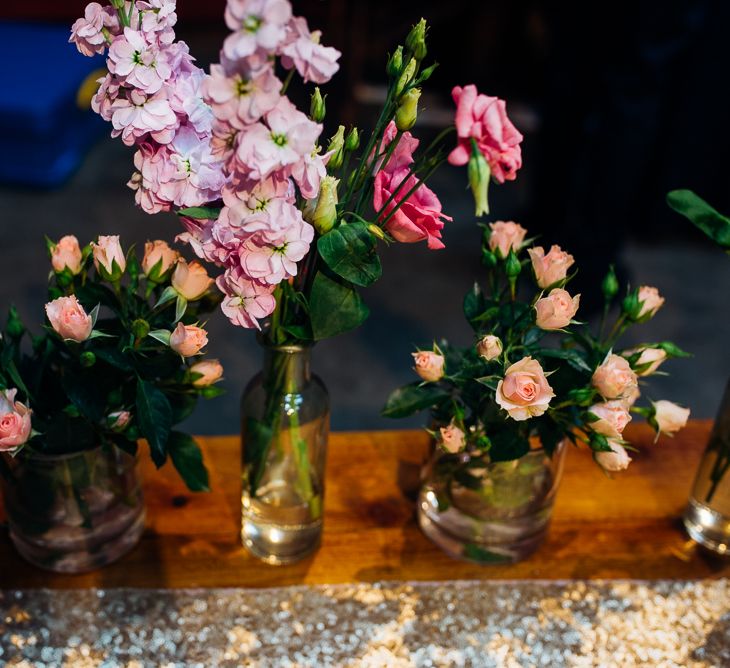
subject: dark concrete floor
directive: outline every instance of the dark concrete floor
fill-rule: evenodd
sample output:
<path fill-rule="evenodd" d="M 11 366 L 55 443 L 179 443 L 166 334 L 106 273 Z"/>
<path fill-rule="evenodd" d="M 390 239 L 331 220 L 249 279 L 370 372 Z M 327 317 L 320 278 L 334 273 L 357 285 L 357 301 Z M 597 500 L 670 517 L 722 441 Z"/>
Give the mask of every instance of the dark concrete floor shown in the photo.
<path fill-rule="evenodd" d="M 478 257 L 479 234 L 471 215 L 471 204 L 460 174 L 456 177 L 446 169 L 432 184 L 455 221 L 445 232 L 446 251 L 428 252 L 425 246 L 396 245 L 383 252 L 384 278 L 364 293 L 372 312 L 370 320 L 357 331 L 323 343 L 315 351 L 315 370 L 331 389 L 334 429 L 366 429 L 417 426 L 420 418 L 393 423 L 378 414 L 389 391 L 414 378 L 409 354 L 416 344 L 425 345 L 434 338 L 447 337 L 458 342 L 469 342 L 470 333 L 461 313 L 461 298 L 479 272 Z M 104 139 L 94 147 L 73 179 L 61 190 L 46 191 L 0 188 L 0 224 L 3 234 L 0 274 L 0 306 L 17 305 L 25 322 L 41 324 L 48 264 L 42 235 L 56 238 L 69 233 L 76 234 L 83 243 L 100 234 L 121 234 L 124 245 L 153 238 L 172 239 L 180 229 L 173 215 L 148 216 L 135 208 L 132 193 L 124 185 L 132 170 L 131 153 L 117 141 Z M 672 375 L 653 378 L 651 396 L 671 399 L 692 408 L 694 417 L 712 417 L 730 373 L 730 318 L 727 310 L 730 281 L 730 260 L 715 248 L 677 243 L 648 246 L 628 243 L 622 257 L 634 284 L 655 284 L 668 300 L 658 315 L 635 336 L 635 341 L 672 340 L 695 355 L 691 360 L 676 360 L 665 366 Z M 209 322 L 210 353 L 223 361 L 227 395 L 201 404 L 188 425 L 193 432 L 204 434 L 232 433 L 238 431 L 238 399 L 245 384 L 260 365 L 261 354 L 251 332 L 232 327 L 219 312 Z M 498 192 L 492 209 L 508 219 L 510 206 L 501 207 Z M 570 251 L 569 239 L 554 239 Z"/>

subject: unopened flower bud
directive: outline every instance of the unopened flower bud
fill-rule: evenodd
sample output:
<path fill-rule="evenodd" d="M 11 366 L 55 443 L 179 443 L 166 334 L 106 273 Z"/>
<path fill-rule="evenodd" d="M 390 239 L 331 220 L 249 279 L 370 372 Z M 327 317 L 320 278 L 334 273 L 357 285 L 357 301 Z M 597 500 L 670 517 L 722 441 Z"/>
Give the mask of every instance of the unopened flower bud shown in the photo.
<path fill-rule="evenodd" d="M 415 58 L 411 58 L 397 82 L 395 89 L 395 94 L 398 99 L 405 89 L 414 77 L 417 65 Z"/>
<path fill-rule="evenodd" d="M 399 46 L 388 61 L 386 70 L 388 75 L 391 77 L 398 77 L 403 66 L 403 46 Z"/>
<path fill-rule="evenodd" d="M 419 76 L 419 82 L 424 82 L 428 80 L 438 66 L 438 63 L 435 63 L 428 67 L 422 70 Z"/>
<path fill-rule="evenodd" d="M 474 199 L 476 208 L 474 213 L 477 217 L 489 213 L 488 198 L 488 189 L 490 181 L 491 173 L 488 163 L 479 149 L 473 149 L 468 165 L 468 177 L 470 186 Z"/>
<path fill-rule="evenodd" d="M 406 47 L 412 54 L 419 62 L 425 58 L 427 51 L 426 42 L 425 42 L 427 27 L 426 20 L 423 17 L 410 31 L 406 39 Z"/>
<path fill-rule="evenodd" d="M 381 240 L 384 240 L 386 237 L 385 233 L 382 228 L 375 224 L 371 223 L 368 227 L 369 232 Z"/>
<path fill-rule="evenodd" d="M 618 292 L 619 286 L 613 265 L 611 265 L 608 272 L 604 278 L 602 284 L 602 291 L 606 302 L 611 302 Z"/>
<path fill-rule="evenodd" d="M 358 129 L 355 127 L 353 127 L 348 134 L 345 140 L 345 150 L 350 152 L 354 151 L 358 149 L 360 145 L 360 138 Z"/>
<path fill-rule="evenodd" d="M 484 249 L 482 253 L 482 263 L 485 267 L 490 268 L 494 268 L 497 264 L 498 261 L 496 255 L 488 249 Z"/>
<path fill-rule="evenodd" d="M 310 111 L 310 119 L 317 123 L 321 123 L 324 119 L 326 114 L 326 106 L 325 101 L 326 95 L 322 97 L 319 87 L 315 87 L 314 91 L 311 96 Z"/>
<path fill-rule="evenodd" d="M 311 222 L 319 234 L 323 235 L 330 231 L 334 226 L 337 219 L 338 190 L 339 180 L 331 176 L 326 176 L 322 180 L 318 197 L 312 213 L 312 218 Z"/>
<path fill-rule="evenodd" d="M 505 263 L 505 268 L 506 274 L 508 278 L 511 282 L 515 280 L 521 271 L 521 264 L 514 251 L 510 250 Z"/>
<path fill-rule="evenodd" d="M 343 164 L 344 152 L 344 138 L 345 126 L 340 124 L 337 131 L 330 140 L 327 149 L 327 153 L 332 153 L 327 163 L 328 170 L 338 170 Z"/>
<path fill-rule="evenodd" d="M 140 318 L 133 321 L 131 328 L 131 330 L 136 339 L 141 340 L 145 338 L 149 334 L 150 330 L 150 324 L 145 320 Z"/>
<path fill-rule="evenodd" d="M 96 357 L 94 353 L 90 351 L 85 351 L 80 355 L 79 359 L 81 366 L 85 368 L 89 368 L 93 366 L 96 361 Z"/>
<path fill-rule="evenodd" d="M 412 129 L 416 122 L 418 107 L 418 103 L 421 93 L 421 89 L 414 88 L 405 93 L 401 98 L 395 116 L 395 122 L 396 126 L 399 131 L 406 131 Z"/>
<path fill-rule="evenodd" d="M 636 320 L 638 317 L 641 310 L 641 304 L 638 297 L 638 289 L 629 293 L 622 301 L 622 313 L 630 320 Z"/>

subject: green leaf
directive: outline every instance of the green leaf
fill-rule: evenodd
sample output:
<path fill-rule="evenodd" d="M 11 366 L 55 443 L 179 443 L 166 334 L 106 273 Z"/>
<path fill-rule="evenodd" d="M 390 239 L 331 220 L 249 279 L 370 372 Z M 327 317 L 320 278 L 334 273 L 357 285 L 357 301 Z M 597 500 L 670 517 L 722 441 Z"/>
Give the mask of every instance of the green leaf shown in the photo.
<path fill-rule="evenodd" d="M 364 287 L 371 285 L 381 277 L 382 271 L 380 260 L 377 254 L 377 242 L 364 223 L 358 222 L 340 224 L 319 238 L 317 245 L 320 255 L 325 261 L 331 270 L 338 275 L 356 285 Z"/>
<path fill-rule="evenodd" d="M 510 461 L 518 459 L 528 453 L 530 448 L 529 439 L 508 426 L 500 431 L 490 433 L 490 438 L 492 445 L 490 452 L 490 460 L 493 462 Z"/>
<path fill-rule="evenodd" d="M 153 330 L 148 333 L 148 337 L 152 338 L 162 343 L 167 346 L 171 345 L 170 344 L 171 332 L 167 330 L 163 329 Z"/>
<path fill-rule="evenodd" d="M 174 466 L 191 492 L 206 492 L 210 490 L 208 472 L 204 464 L 201 450 L 192 437 L 179 431 L 172 431 L 169 436 L 167 447 Z"/>
<path fill-rule="evenodd" d="M 154 307 L 156 309 L 160 306 L 164 304 L 177 298 L 178 294 L 174 287 L 173 288 L 171 285 L 166 287 Z"/>
<path fill-rule="evenodd" d="M 25 384 L 13 360 L 11 359 L 4 362 L 4 370 L 17 388 L 22 392 L 23 392 L 28 399 L 32 400 L 33 398 Z M 10 351 L 9 347 L 7 350 Z"/>
<path fill-rule="evenodd" d="M 369 310 L 357 292 L 351 284 L 340 279 L 333 278 L 320 271 L 316 275 L 312 285 L 309 303 L 312 329 L 314 340 L 320 340 L 340 334 L 358 327 L 369 316 Z"/>
<path fill-rule="evenodd" d="M 592 373 L 593 369 L 588 364 L 578 350 L 570 349 L 566 350 L 558 349 L 543 349 L 538 352 L 541 357 L 555 358 L 567 361 L 571 366 L 577 370 Z"/>
<path fill-rule="evenodd" d="M 93 350 L 97 358 L 105 362 L 111 366 L 122 371 L 129 371 L 132 369 L 132 365 L 126 355 L 117 348 L 99 348 Z"/>
<path fill-rule="evenodd" d="M 670 191 L 666 198 L 667 203 L 672 209 L 685 216 L 696 226 L 725 250 L 730 250 L 730 219 L 721 214 L 693 192 L 685 189 Z"/>
<path fill-rule="evenodd" d="M 176 393 L 168 398 L 172 409 L 172 424 L 175 425 L 181 422 L 191 415 L 197 406 L 198 398 L 195 394 L 184 394 Z"/>
<path fill-rule="evenodd" d="M 184 315 L 187 308 L 188 303 L 186 298 L 178 294 L 176 302 L 176 308 L 174 324 L 181 320 Z"/>
<path fill-rule="evenodd" d="M 105 401 L 105 394 L 99 391 L 98 383 L 95 375 L 87 370 L 81 370 L 77 368 L 70 367 L 66 368 L 61 380 L 65 394 L 83 416 L 94 422 L 100 421 L 104 415 Z"/>
<path fill-rule="evenodd" d="M 264 471 L 266 457 L 273 434 L 273 430 L 271 426 L 252 417 L 247 417 L 243 425 L 244 429 L 242 437 L 243 445 L 243 463 L 249 468 L 249 482 L 251 494 L 255 493 Z"/>
<path fill-rule="evenodd" d="M 179 209 L 177 212 L 178 215 L 194 219 L 215 220 L 218 218 L 221 209 L 212 207 L 192 207 L 190 208 Z"/>
<path fill-rule="evenodd" d="M 440 386 L 427 384 L 423 385 L 418 381 L 395 390 L 389 397 L 381 413 L 384 417 L 397 418 L 403 418 L 442 402 L 450 397 L 450 393 Z"/>
<path fill-rule="evenodd" d="M 463 303 L 463 309 L 466 318 L 472 326 L 476 325 L 480 318 L 487 309 L 487 301 L 481 290 L 480 286 L 475 282 L 471 290 L 465 295 Z"/>
<path fill-rule="evenodd" d="M 464 546 L 463 557 L 482 564 L 495 564 L 506 563 L 510 561 L 507 556 L 498 554 L 487 550 L 478 545 L 469 543 Z"/>
<path fill-rule="evenodd" d="M 150 382 L 138 378 L 136 398 L 137 417 L 142 434 L 147 440 L 149 444 L 153 461 L 158 468 L 164 464 L 167 458 L 167 444 L 172 424 L 172 408 L 165 394 Z"/>

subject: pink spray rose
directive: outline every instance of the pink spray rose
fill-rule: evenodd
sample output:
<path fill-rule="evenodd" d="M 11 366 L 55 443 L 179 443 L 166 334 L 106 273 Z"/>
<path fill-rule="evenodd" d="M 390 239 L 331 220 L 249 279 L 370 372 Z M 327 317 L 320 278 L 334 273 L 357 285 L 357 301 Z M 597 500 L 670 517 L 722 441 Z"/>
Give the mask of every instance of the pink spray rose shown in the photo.
<path fill-rule="evenodd" d="M 486 335 L 477 343 L 477 352 L 485 360 L 490 361 L 497 358 L 502 354 L 503 346 L 501 340 L 496 335 Z"/>
<path fill-rule="evenodd" d="M 517 223 L 510 221 L 498 221 L 489 224 L 491 231 L 489 239 L 489 247 L 492 252 L 499 252 L 504 259 L 509 255 L 510 250 L 518 251 L 523 243 L 527 230 Z"/>
<path fill-rule="evenodd" d="M 458 145 L 450 154 L 448 159 L 451 164 L 459 166 L 467 164 L 472 151 L 471 140 L 475 140 L 479 150 L 488 162 L 492 177 L 501 184 L 506 180 L 514 180 L 522 162 L 520 144 L 523 138 L 508 118 L 504 101 L 495 97 L 491 97 L 478 93 L 474 84 L 462 88 L 458 86 L 453 89 L 452 96 L 457 106 L 456 117 L 456 125 L 458 137 Z"/>
<path fill-rule="evenodd" d="M 228 270 L 216 279 L 219 289 L 226 295 L 221 305 L 223 312 L 234 325 L 250 328 L 261 329 L 259 321 L 272 313 L 276 307 L 276 300 L 272 293 L 274 285 L 263 285 L 246 277 L 240 268 Z"/>
<path fill-rule="evenodd" d="M 641 305 L 641 309 L 638 316 L 639 318 L 648 317 L 646 318 L 653 317 L 663 304 L 665 300 L 659 293 L 657 288 L 649 286 L 640 286 L 638 293 L 638 298 Z"/>
<path fill-rule="evenodd" d="M 657 424 L 659 432 L 668 435 L 673 435 L 687 424 L 690 412 L 690 410 L 677 405 L 672 402 L 664 400 L 653 402 L 653 406 L 655 413 L 654 418 Z"/>
<path fill-rule="evenodd" d="M 91 334 L 93 327 L 92 318 L 85 311 L 74 295 L 64 297 L 60 297 L 46 304 L 45 309 L 48 318 L 54 330 L 65 340 L 72 340 L 80 343 L 88 339 Z"/>
<path fill-rule="evenodd" d="M 619 399 L 592 405 L 588 410 L 599 419 L 588 424 L 593 431 L 604 435 L 609 438 L 620 438 L 626 426 L 632 418 L 627 408 L 623 402 Z"/>
<path fill-rule="evenodd" d="M 178 252 L 174 250 L 163 240 L 147 241 L 144 248 L 144 255 L 141 264 L 145 276 L 158 279 L 166 274 L 173 267 L 180 257 Z M 157 267 L 153 276 L 153 271 Z"/>
<path fill-rule="evenodd" d="M 106 276 L 118 278 L 126 269 L 126 259 L 120 244 L 118 235 L 111 235 L 109 236 L 99 236 L 96 243 L 92 242 L 93 258 L 96 269 L 106 274 Z"/>
<path fill-rule="evenodd" d="M 320 39 L 321 35 L 320 31 L 310 32 L 305 18 L 295 17 L 288 23 L 286 39 L 281 48 L 281 62 L 284 68 L 289 69 L 295 67 L 305 83 L 310 81 L 320 84 L 327 83 L 339 69 L 337 62 L 341 54 L 337 49 L 320 45 Z"/>
<path fill-rule="evenodd" d="M 430 351 L 420 351 L 412 354 L 414 361 L 416 373 L 426 382 L 435 382 L 441 379 L 444 375 L 445 358 L 440 354 Z"/>
<path fill-rule="evenodd" d="M 120 433 L 124 431 L 131 421 L 131 413 L 125 410 L 121 410 L 110 413 L 107 421 L 110 428 L 114 431 Z"/>
<path fill-rule="evenodd" d="M 448 426 L 440 428 L 440 443 L 444 449 L 453 454 L 462 450 L 466 443 L 464 431 L 452 422 Z"/>
<path fill-rule="evenodd" d="M 519 421 L 542 415 L 547 409 L 551 400 L 555 395 L 545 376 L 544 372 L 539 362 L 529 357 L 525 357 L 508 368 L 503 379 L 499 381 L 496 392 L 496 401 L 499 406 L 507 411 L 510 417 Z"/>
<path fill-rule="evenodd" d="M 197 326 L 178 323 L 177 327 L 172 333 L 170 339 L 170 348 L 184 357 L 190 357 L 198 354 L 203 347 L 208 343 L 207 332 L 203 329 Z"/>
<path fill-rule="evenodd" d="M 560 288 L 555 288 L 549 292 L 548 296 L 540 299 L 535 303 L 536 319 L 536 323 L 539 328 L 546 330 L 557 330 L 568 326 L 579 308 L 580 294 L 573 297 L 565 290 Z"/>
<path fill-rule="evenodd" d="M 531 248 L 527 251 L 530 257 L 537 284 L 541 288 L 546 289 L 555 284 L 562 281 L 566 278 L 568 270 L 574 263 L 573 256 L 565 252 L 558 245 L 553 245 L 547 255 L 542 247 Z"/>
<path fill-rule="evenodd" d="M 592 384 L 605 399 L 622 399 L 631 395 L 638 386 L 638 380 L 636 375 L 626 359 L 615 354 L 610 354 L 602 364 L 595 371 L 592 378 Z"/>
<path fill-rule="evenodd" d="M 213 279 L 209 277 L 206 270 L 199 262 L 195 261 L 187 264 L 186 260 L 181 258 L 177 264 L 173 273 L 171 281 L 172 286 L 181 296 L 190 301 L 196 300 L 202 297 L 208 290 L 213 283 Z"/>
<path fill-rule="evenodd" d="M 26 443 L 31 433 L 31 410 L 21 402 L 14 400 L 18 389 L 7 389 L 0 392 L 0 452 L 9 452 Z"/>
<path fill-rule="evenodd" d="M 68 235 L 61 238 L 51 251 L 51 263 L 55 272 L 60 273 L 67 269 L 74 275 L 80 274 L 82 266 L 82 252 L 79 245 L 78 239 L 72 235 Z"/>
<path fill-rule="evenodd" d="M 198 361 L 190 367 L 190 371 L 201 376 L 193 381 L 193 385 L 197 387 L 206 387 L 212 385 L 222 378 L 223 368 L 219 361 L 214 359 Z"/>
<path fill-rule="evenodd" d="M 640 355 L 634 364 L 636 368 L 647 367 L 636 371 L 638 376 L 647 376 L 653 374 L 658 368 L 667 358 L 667 354 L 662 348 L 646 348 L 642 350 Z M 638 350 L 628 350 L 622 354 L 627 357 L 639 352 Z"/>
<path fill-rule="evenodd" d="M 619 472 L 628 468 L 630 462 L 632 461 L 625 448 L 619 443 L 613 440 L 609 439 L 608 444 L 612 451 L 602 451 L 593 453 L 596 461 L 605 471 L 612 472 Z"/>

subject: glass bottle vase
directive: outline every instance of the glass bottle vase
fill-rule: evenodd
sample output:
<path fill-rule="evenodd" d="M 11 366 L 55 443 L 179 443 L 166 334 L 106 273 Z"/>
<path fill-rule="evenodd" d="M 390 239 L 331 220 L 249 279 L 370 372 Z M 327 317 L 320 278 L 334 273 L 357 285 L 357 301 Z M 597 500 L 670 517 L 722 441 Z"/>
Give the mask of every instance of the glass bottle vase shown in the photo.
<path fill-rule="evenodd" d="M 454 474 L 453 456 L 444 457 L 442 450 L 435 452 L 431 462 L 426 468 L 418 502 L 418 522 L 425 535 L 452 557 L 483 564 L 513 563 L 522 560 L 537 549 L 547 533 L 557 490 L 562 474 L 567 443 L 561 441 L 550 456 L 539 446 L 517 460 L 484 464 L 470 461 L 469 454 L 461 454 L 461 474 Z"/>
<path fill-rule="evenodd" d="M 96 569 L 117 560 L 136 545 L 144 529 L 145 514 L 141 486 L 136 470 L 136 457 L 111 446 L 61 455 L 43 455 L 26 448 L 14 457 L 4 454 L 0 463 L 4 505 L 11 540 L 21 556 L 34 565 L 57 572 L 78 573 Z"/>
<path fill-rule="evenodd" d="M 253 378 L 244 392 L 241 405 L 242 425 L 242 542 L 252 554 L 270 564 L 288 564 L 304 558 L 316 550 L 320 542 L 323 523 L 324 478 L 329 425 L 329 397 L 323 382 L 309 370 L 311 347 L 290 345 L 264 348 L 264 366 L 262 372 Z"/>
<path fill-rule="evenodd" d="M 705 547 L 723 555 L 730 553 L 730 381 L 729 381 L 707 446 L 694 481 L 688 504 L 683 517 L 684 524 L 690 537 Z"/>

